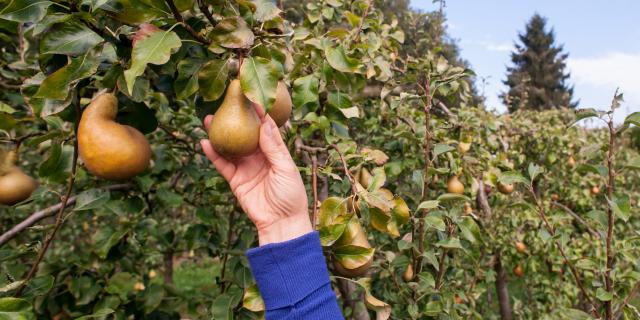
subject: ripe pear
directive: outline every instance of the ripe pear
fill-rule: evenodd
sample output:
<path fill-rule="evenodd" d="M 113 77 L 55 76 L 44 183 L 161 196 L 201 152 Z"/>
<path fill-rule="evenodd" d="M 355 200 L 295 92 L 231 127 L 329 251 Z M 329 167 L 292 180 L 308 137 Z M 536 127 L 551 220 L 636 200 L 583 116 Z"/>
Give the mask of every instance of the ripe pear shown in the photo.
<path fill-rule="evenodd" d="M 447 189 L 448 193 L 460 194 L 464 194 L 464 185 L 459 181 L 458 176 L 453 176 L 447 183 Z"/>
<path fill-rule="evenodd" d="M 404 273 L 403 274 L 403 279 L 405 282 L 409 282 L 414 278 L 414 274 L 413 267 L 411 263 L 409 263 L 406 268 Z"/>
<path fill-rule="evenodd" d="M 94 99 L 83 113 L 78 129 L 78 144 L 80 156 L 88 170 L 98 177 L 110 180 L 126 180 L 142 172 L 150 165 L 151 149 L 149 143 L 143 134 L 132 127 L 115 122 L 118 109 L 118 100 L 113 94 L 105 93 Z"/>
<path fill-rule="evenodd" d="M 576 162 L 573 156 L 569 156 L 568 161 L 567 159 L 567 163 L 570 167 L 574 167 L 576 164 Z"/>
<path fill-rule="evenodd" d="M 598 186 L 594 186 L 590 189 L 590 193 L 593 195 L 598 195 L 600 192 L 601 191 L 599 187 Z"/>
<path fill-rule="evenodd" d="M 257 114 L 255 109 L 243 93 L 241 87 L 240 80 L 236 79 L 229 84 L 222 104 L 214 115 L 208 134 L 212 145 L 216 152 L 228 159 L 239 158 L 253 154 L 257 149 L 259 144 L 260 130 L 261 122 Z"/>
<path fill-rule="evenodd" d="M 272 107 L 268 113 L 278 126 L 279 127 L 283 126 L 289 119 L 291 114 L 293 104 L 287 87 L 284 81 L 279 81 L 277 87 L 276 94 L 276 98 L 274 103 Z"/>
<path fill-rule="evenodd" d="M 29 176 L 25 174 L 22 170 L 15 165 L 15 156 L 11 151 L 6 157 L 5 161 L 0 167 L 0 205 L 6 205 L 10 206 L 26 200 L 38 186 L 37 182 Z"/>
<path fill-rule="evenodd" d="M 471 205 L 467 202 L 465 202 L 464 205 L 464 209 L 463 213 L 466 215 L 469 215 L 473 213 L 473 209 Z"/>
<path fill-rule="evenodd" d="M 525 253 L 527 249 L 527 245 L 520 241 L 517 241 L 515 245 L 517 252 L 521 253 Z"/>
<path fill-rule="evenodd" d="M 514 185 L 512 184 L 504 184 L 499 182 L 497 187 L 500 193 L 507 195 L 512 193 L 514 190 Z"/>
<path fill-rule="evenodd" d="M 518 277 L 522 277 L 524 275 L 524 271 L 521 265 L 519 264 L 514 268 L 513 273 Z"/>
<path fill-rule="evenodd" d="M 367 236 L 357 217 L 354 216 L 349 222 L 343 234 L 333 245 L 337 247 L 350 245 L 367 248 L 371 248 L 371 246 L 367 239 Z M 346 277 L 356 277 L 364 275 L 368 271 L 371 266 L 373 261 L 373 256 L 367 262 L 354 269 L 349 269 L 341 264 L 338 259 L 334 259 L 334 267 L 337 274 Z"/>

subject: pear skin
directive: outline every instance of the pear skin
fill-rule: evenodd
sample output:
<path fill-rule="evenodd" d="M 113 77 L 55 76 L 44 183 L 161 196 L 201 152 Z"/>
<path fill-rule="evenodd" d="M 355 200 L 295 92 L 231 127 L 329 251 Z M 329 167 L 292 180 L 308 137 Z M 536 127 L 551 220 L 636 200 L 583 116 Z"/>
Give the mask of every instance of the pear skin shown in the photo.
<path fill-rule="evenodd" d="M 252 154 L 257 150 L 259 143 L 261 121 L 258 116 L 255 109 L 242 91 L 241 87 L 240 80 L 236 79 L 229 84 L 223 102 L 213 117 L 208 134 L 212 145 L 216 152 L 228 159 L 244 157 Z"/>
<path fill-rule="evenodd" d="M 111 180 L 126 180 L 142 172 L 150 165 L 151 149 L 148 141 L 142 133 L 130 126 L 118 124 L 115 120 L 117 113 L 117 99 L 113 94 L 105 93 L 94 99 L 83 113 L 78 130 L 78 140 L 80 156 L 89 172 L 101 178 Z"/>
<path fill-rule="evenodd" d="M 271 109 L 268 113 L 278 126 L 279 127 L 283 126 L 289 119 L 291 114 L 293 104 L 287 87 L 284 81 L 279 81 L 277 87 L 276 94 L 276 98 L 274 103 Z"/>
<path fill-rule="evenodd" d="M 4 174 L 0 175 L 0 204 L 11 206 L 27 199 L 37 187 L 38 183 L 34 179 L 27 175 L 16 166 L 12 166 L 6 170 Z"/>

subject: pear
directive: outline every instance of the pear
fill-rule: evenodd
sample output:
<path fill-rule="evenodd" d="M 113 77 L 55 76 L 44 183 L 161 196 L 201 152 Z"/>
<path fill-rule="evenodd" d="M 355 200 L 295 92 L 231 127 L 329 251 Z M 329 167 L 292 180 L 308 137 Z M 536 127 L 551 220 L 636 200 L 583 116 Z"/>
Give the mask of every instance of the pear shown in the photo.
<path fill-rule="evenodd" d="M 458 176 L 453 176 L 447 183 L 447 192 L 449 193 L 460 194 L 464 194 L 464 185 L 459 181 Z"/>
<path fill-rule="evenodd" d="M 500 193 L 507 195 L 512 193 L 514 190 L 514 185 L 512 184 L 504 184 L 499 182 L 497 187 Z"/>
<path fill-rule="evenodd" d="M 89 172 L 101 178 L 111 180 L 125 180 L 129 179 L 145 170 L 150 165 L 151 149 L 149 143 L 143 134 L 132 127 L 115 122 L 118 108 L 117 98 L 112 94 L 106 93 L 100 95 L 93 100 L 83 113 L 78 129 L 78 144 L 80 156 Z"/>
<path fill-rule="evenodd" d="M 367 239 L 367 236 L 357 217 L 354 216 L 348 223 L 346 228 L 341 236 L 334 244 L 335 247 L 347 246 L 349 245 L 367 248 L 371 248 L 371 246 Z M 368 271 L 371 266 L 374 258 L 372 257 L 363 264 L 355 268 L 350 269 L 340 263 L 339 259 L 334 259 L 334 267 L 337 274 L 346 277 L 356 277 L 364 275 Z"/>
<path fill-rule="evenodd" d="M 284 81 L 279 81 L 277 86 L 276 93 L 276 98 L 274 103 L 272 107 L 268 113 L 278 126 L 279 127 L 283 126 L 289 119 L 291 114 L 293 104 L 287 87 Z"/>
<path fill-rule="evenodd" d="M 254 107 L 242 92 L 240 80 L 236 79 L 229 84 L 222 104 L 214 115 L 208 134 L 212 145 L 216 152 L 228 159 L 239 158 L 253 154 L 257 149 L 259 144 L 260 130 L 261 122 Z"/>
<path fill-rule="evenodd" d="M 527 245 L 520 241 L 517 241 L 515 245 L 517 252 L 521 253 L 525 253 L 527 249 Z"/>
<path fill-rule="evenodd" d="M 34 179 L 27 175 L 19 168 L 15 164 L 15 156 L 13 152 L 9 152 L 0 166 L 0 205 L 13 205 L 23 201 L 30 197 L 33 191 L 37 188 L 38 184 Z"/>
<path fill-rule="evenodd" d="M 524 271 L 521 265 L 519 264 L 514 268 L 513 272 L 517 277 L 521 277 L 524 276 Z"/>
<path fill-rule="evenodd" d="M 414 273 L 412 264 L 409 262 L 402 277 L 405 282 L 410 282 L 414 277 Z"/>

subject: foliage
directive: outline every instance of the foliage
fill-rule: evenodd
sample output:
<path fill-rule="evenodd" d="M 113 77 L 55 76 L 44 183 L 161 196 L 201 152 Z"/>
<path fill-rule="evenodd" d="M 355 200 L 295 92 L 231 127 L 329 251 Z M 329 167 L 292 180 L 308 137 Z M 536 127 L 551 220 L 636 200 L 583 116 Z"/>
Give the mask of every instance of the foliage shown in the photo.
<path fill-rule="evenodd" d="M 258 243 L 252 225 L 235 203 L 227 185 L 201 153 L 197 142 L 206 137 L 200 119 L 216 110 L 231 78 L 240 77 L 245 95 L 269 108 L 278 79 L 290 85 L 295 106 L 292 119 L 282 132 L 309 188 L 311 217 L 321 235 L 341 307 L 348 318 L 369 319 L 374 314 L 380 319 L 498 319 L 498 304 L 508 304 L 515 317 L 539 319 L 589 318 L 588 298 L 594 301 L 596 312 L 602 314 L 609 300 L 630 319 L 637 315 L 637 215 L 633 214 L 639 200 L 638 151 L 630 147 L 637 137 L 625 128 L 638 126 L 637 113 L 617 130 L 613 158 L 607 130 L 570 126 L 577 119 L 610 115 L 589 110 L 575 114 L 567 108 L 539 113 L 522 110 L 500 117 L 472 104 L 471 71 L 429 46 L 415 53 L 405 50 L 406 31 L 396 18 L 414 13 L 388 12 L 370 1 L 315 0 L 281 10 L 272 1 L 155 1 L 121 0 L 76 2 L 16 0 L 0 4 L 0 38 L 9 45 L 0 52 L 0 138 L 3 148 L 17 150 L 20 167 L 39 179 L 40 187 L 26 202 L 0 209 L 0 232 L 3 236 L 38 211 L 41 219 L 0 243 L 0 318 L 93 319 L 232 319 L 261 319 L 264 307 L 243 253 Z M 120 102 L 118 121 L 135 127 L 147 135 L 154 152 L 151 168 L 128 182 L 107 182 L 91 176 L 80 163 L 73 172 L 75 129 L 80 111 L 101 91 L 114 91 Z M 604 287 L 608 210 L 615 215 L 613 289 Z M 26 277 L 59 221 L 61 225 L 34 278 Z M 455 174 L 465 185 L 465 195 L 447 194 L 446 181 Z M 341 278 L 335 262 L 351 270 L 372 264 L 363 276 Z M 615 195 L 593 194 L 591 186 L 607 190 L 609 172 L 615 172 Z M 357 244 L 348 241 L 349 227 L 361 226 L 367 236 Z M 50 210 L 68 190 L 73 196 L 66 211 Z M 498 183 L 516 184 L 516 192 L 508 196 L 494 190 Z M 510 295 L 507 301 L 496 299 L 495 284 L 503 282 Z M 526 242 L 526 254 L 515 251 L 515 240 Z M 516 277 L 509 271 L 521 264 L 526 276 Z M 579 283 L 572 277 L 567 261 L 579 271 Z M 410 264 L 414 274 L 402 279 Z M 610 170 L 606 160 L 612 159 L 615 171 Z M 468 101 L 454 107 L 449 101 Z"/>
<path fill-rule="evenodd" d="M 513 66 L 507 68 L 507 78 L 503 83 L 508 86 L 509 90 L 501 95 L 504 103 L 511 112 L 524 108 L 536 110 L 543 110 L 561 107 L 575 108 L 577 103 L 573 102 L 573 88 L 568 85 L 569 74 L 565 73 L 566 61 L 568 54 L 562 52 L 564 47 L 555 45 L 555 34 L 553 30 L 546 31 L 546 19 L 538 14 L 535 14 L 526 25 L 525 32 L 519 35 L 519 39 L 523 44 L 516 44 L 516 51 L 511 54 Z"/>

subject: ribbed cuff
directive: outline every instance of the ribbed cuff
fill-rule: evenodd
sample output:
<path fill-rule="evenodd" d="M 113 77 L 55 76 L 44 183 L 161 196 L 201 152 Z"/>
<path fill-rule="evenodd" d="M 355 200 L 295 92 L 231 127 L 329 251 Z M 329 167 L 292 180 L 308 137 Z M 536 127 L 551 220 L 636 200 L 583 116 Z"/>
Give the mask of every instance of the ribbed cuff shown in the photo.
<path fill-rule="evenodd" d="M 246 254 L 248 258 L 254 278 L 255 278 L 262 297 L 265 303 L 266 310 L 273 310 L 294 305 L 322 286 L 330 282 L 329 275 L 322 249 L 318 232 L 313 232 L 285 242 L 269 244 L 248 250 Z"/>

